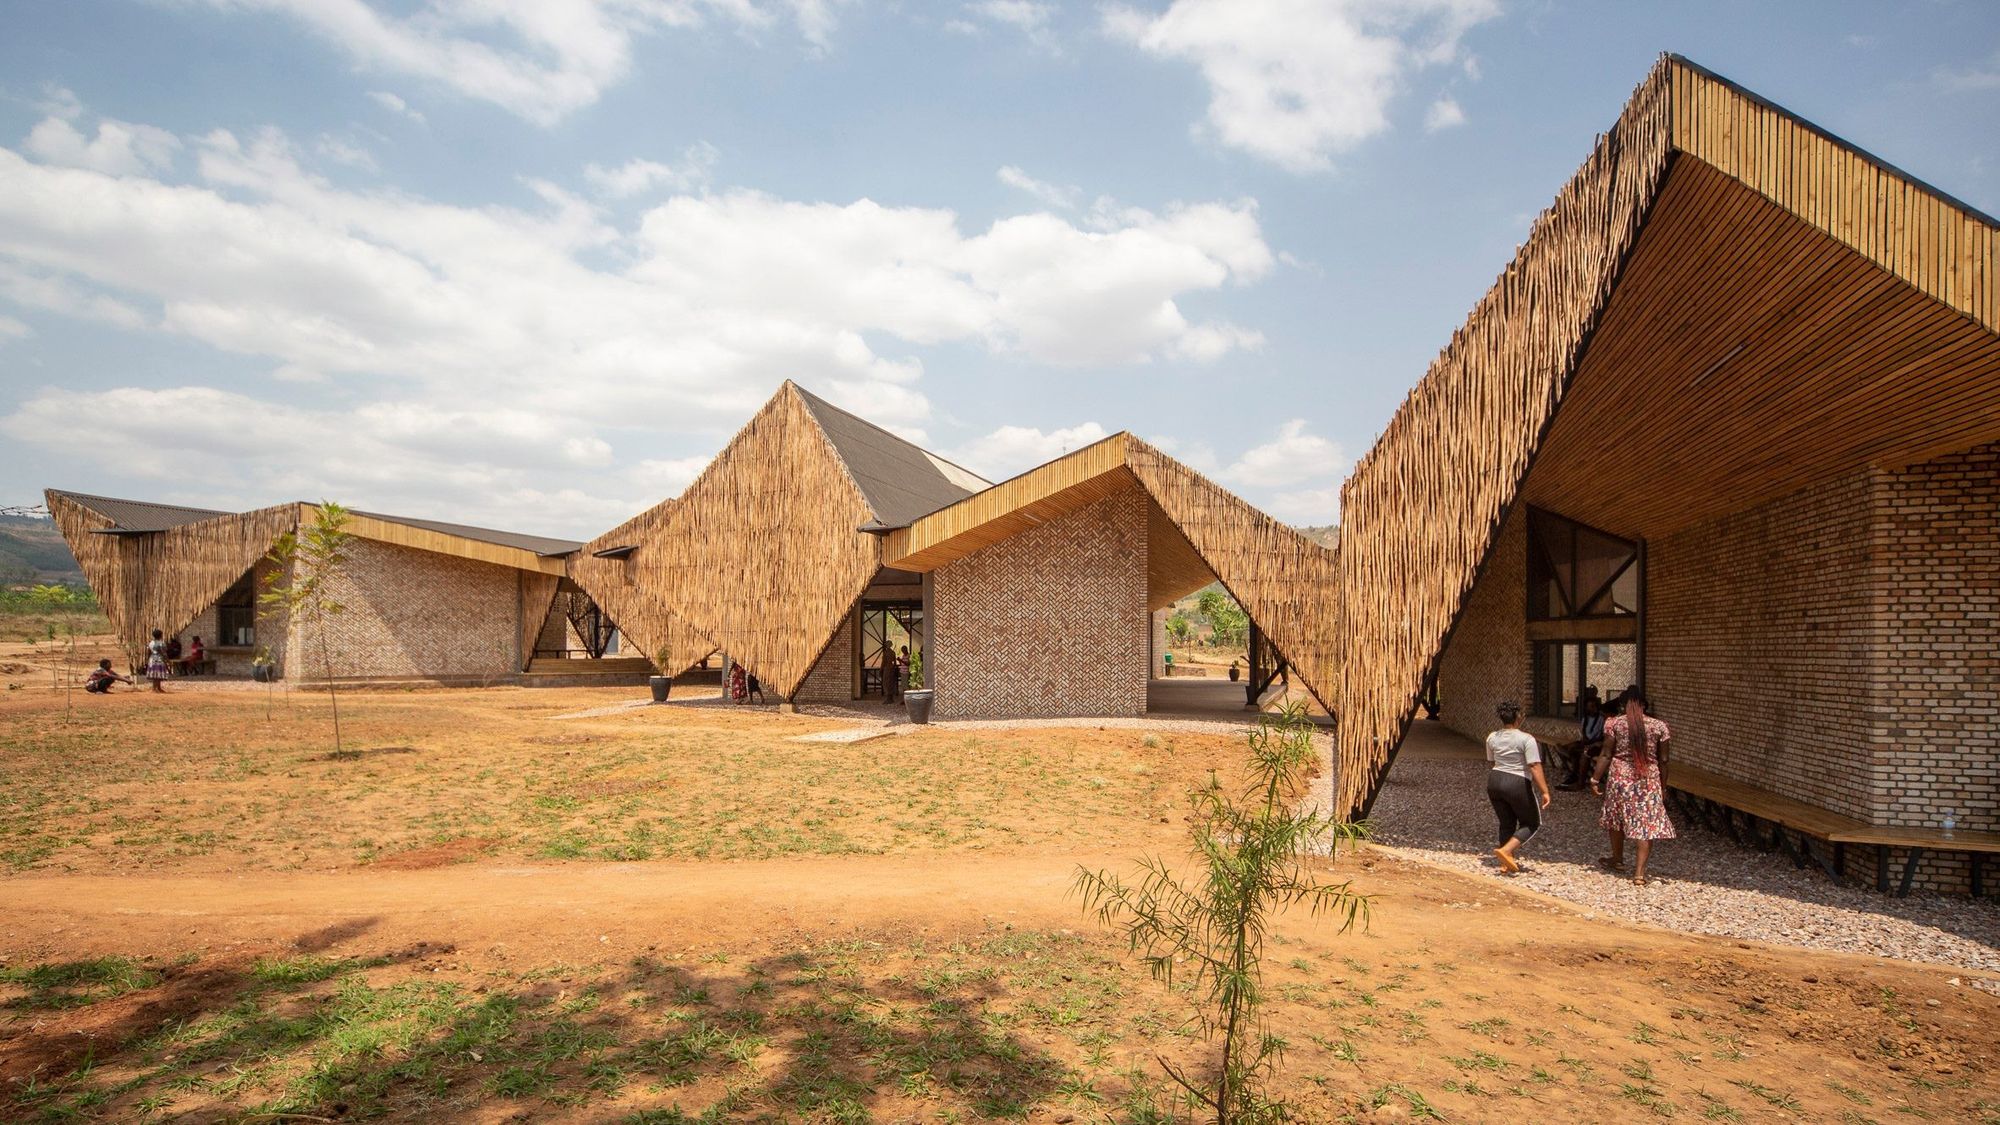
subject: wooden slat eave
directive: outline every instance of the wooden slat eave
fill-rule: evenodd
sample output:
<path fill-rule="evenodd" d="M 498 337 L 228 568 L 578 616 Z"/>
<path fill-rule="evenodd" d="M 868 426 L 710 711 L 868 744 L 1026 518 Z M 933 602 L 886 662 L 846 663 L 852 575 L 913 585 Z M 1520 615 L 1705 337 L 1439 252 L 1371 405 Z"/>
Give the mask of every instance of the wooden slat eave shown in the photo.
<path fill-rule="evenodd" d="M 345 532 L 360 538 L 547 575 L 562 576 L 567 572 L 564 557 L 544 557 L 534 552 L 416 527 L 374 517 L 350 513 Z M 317 518 L 318 505 L 307 502 L 298 505 L 301 526 Z"/>
<path fill-rule="evenodd" d="M 923 573 L 1047 521 L 1076 510 L 1132 483 L 1126 467 L 1127 432 L 1120 432 L 1019 475 L 888 533 L 882 545 L 885 566 Z"/>
<path fill-rule="evenodd" d="M 1717 169 L 1859 253 L 1928 296 L 1991 331 L 2000 331 L 2000 261 L 1996 258 L 2000 221 L 1898 168 L 1683 58 L 1668 60 L 1673 88 L 1673 146 Z"/>

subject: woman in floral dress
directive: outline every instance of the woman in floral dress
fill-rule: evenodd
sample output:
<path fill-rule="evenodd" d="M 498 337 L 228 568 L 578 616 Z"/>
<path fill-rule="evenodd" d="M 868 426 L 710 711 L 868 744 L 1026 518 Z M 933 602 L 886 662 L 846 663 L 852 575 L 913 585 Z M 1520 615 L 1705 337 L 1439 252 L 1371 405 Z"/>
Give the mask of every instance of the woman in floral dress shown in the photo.
<path fill-rule="evenodd" d="M 1666 722 L 1645 715 L 1648 702 L 1643 694 L 1634 690 L 1627 693 L 1624 714 L 1606 721 L 1603 735 L 1610 752 L 1601 755 L 1591 781 L 1592 792 L 1604 795 L 1600 823 L 1609 836 L 1611 854 L 1598 862 L 1609 871 L 1623 870 L 1625 840 L 1636 841 L 1636 860 L 1632 882 L 1640 887 L 1647 884 L 1646 869 L 1653 841 L 1675 837 L 1664 800 L 1666 749 L 1671 734 Z"/>

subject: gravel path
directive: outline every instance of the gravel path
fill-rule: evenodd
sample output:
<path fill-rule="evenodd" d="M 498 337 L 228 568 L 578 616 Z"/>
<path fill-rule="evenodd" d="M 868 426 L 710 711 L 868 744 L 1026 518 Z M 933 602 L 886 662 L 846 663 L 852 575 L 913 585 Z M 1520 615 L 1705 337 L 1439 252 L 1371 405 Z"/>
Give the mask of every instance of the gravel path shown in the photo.
<path fill-rule="evenodd" d="M 1540 832 L 1522 850 L 1525 868 L 1509 882 L 1609 915 L 1681 931 L 1928 962 L 2000 974 L 2000 902 L 1915 892 L 1905 900 L 1834 882 L 1816 869 L 1797 870 L 1782 854 L 1761 852 L 1675 818 L 1678 839 L 1656 843 L 1646 888 L 1595 868 L 1595 860 L 1606 853 L 1606 840 L 1597 826 L 1597 802 L 1587 791 L 1557 792 Z M 1490 852 L 1497 829 L 1484 786 L 1487 765 L 1471 742 L 1420 722 L 1389 776 L 1373 811 L 1376 842 L 1396 852 L 1464 871 L 1503 879 Z"/>

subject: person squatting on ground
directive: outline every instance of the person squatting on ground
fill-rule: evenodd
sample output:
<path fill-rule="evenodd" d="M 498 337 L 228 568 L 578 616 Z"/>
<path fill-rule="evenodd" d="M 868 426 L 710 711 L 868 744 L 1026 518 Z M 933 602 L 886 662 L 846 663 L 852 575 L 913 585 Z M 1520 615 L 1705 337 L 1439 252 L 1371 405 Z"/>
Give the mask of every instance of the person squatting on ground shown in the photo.
<path fill-rule="evenodd" d="M 164 693 L 163 683 L 170 674 L 166 656 L 167 646 L 161 630 L 156 629 L 151 632 L 151 640 L 148 646 L 148 658 L 145 673 L 155 693 Z"/>
<path fill-rule="evenodd" d="M 1495 710 L 1504 728 L 1488 735 L 1485 752 L 1491 767 L 1486 788 L 1498 821 L 1499 845 L 1493 851 L 1502 868 L 1509 874 L 1519 871 L 1518 850 L 1541 827 L 1541 812 L 1550 805 L 1551 795 L 1542 765 L 1539 745 L 1533 736 L 1520 729 L 1520 707 L 1512 700 L 1500 703 Z"/>
<path fill-rule="evenodd" d="M 1625 842 L 1628 838 L 1636 842 L 1636 858 L 1632 882 L 1641 887 L 1647 884 L 1646 870 L 1653 841 L 1676 837 L 1664 801 L 1667 747 L 1671 734 L 1666 722 L 1645 714 L 1650 702 L 1636 686 L 1624 695 L 1624 713 L 1606 722 L 1605 737 L 1608 752 L 1601 756 L 1591 780 L 1591 792 L 1604 795 L 1600 823 L 1607 833 L 1612 854 L 1599 860 L 1600 866 L 1615 872 L 1623 869 Z"/>
<path fill-rule="evenodd" d="M 90 672 L 83 689 L 88 693 L 108 694 L 112 683 L 122 682 L 136 687 L 136 681 L 113 671 L 111 659 L 103 658 L 99 662 L 97 667 Z"/>

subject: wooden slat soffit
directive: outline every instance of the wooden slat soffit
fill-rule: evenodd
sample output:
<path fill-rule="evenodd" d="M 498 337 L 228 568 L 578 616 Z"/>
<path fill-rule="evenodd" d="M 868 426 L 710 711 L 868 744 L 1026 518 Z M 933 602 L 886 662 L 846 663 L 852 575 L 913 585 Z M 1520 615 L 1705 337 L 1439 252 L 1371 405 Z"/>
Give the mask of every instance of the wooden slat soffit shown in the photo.
<path fill-rule="evenodd" d="M 1985 363 L 2000 316 L 1994 221 L 1683 59 L 1667 57 L 1651 72 L 1411 393 L 1342 488 L 1336 811 L 1361 816 L 1372 801 L 1476 576 L 1531 468 L 1551 478 L 1551 498 L 1582 506 L 1599 526 L 1643 532 L 1651 517 L 1619 518 L 1620 500 L 1686 484 L 1684 476 L 1635 481 L 1610 502 L 1562 491 L 1555 463 L 1568 430 L 1557 412 L 1569 395 L 1602 395 L 1616 407 L 1620 374 L 1580 375 L 1586 356 L 1614 347 L 1608 312 L 1627 280 L 1690 267 L 1704 224 L 1695 220 L 1685 241 L 1665 240 L 1659 263 L 1637 263 L 1635 248 L 1655 215 L 1668 178 L 1700 208 L 1738 198 L 1735 215 L 1755 233 L 1784 235 L 1739 200 L 1748 191 L 1825 243 L 1875 266 L 1877 281 L 1847 270 L 1822 317 L 1818 336 L 1790 336 L 1802 363 L 1844 347 L 1858 374 L 1825 408 L 1808 404 L 1764 420 L 1778 430 L 1832 426 L 1843 412 L 1893 430 L 1904 456 L 1968 438 L 1981 414 L 1993 419 L 2000 382 Z M 1778 237 L 1758 260 L 1740 241 L 1717 250 L 1743 268 L 1741 286 L 1716 285 L 1730 305 L 1707 316 L 1756 316 L 1758 291 L 1771 292 L 1771 270 L 1842 270 L 1838 254 L 1819 252 L 1808 239 Z M 1715 359 L 1753 361 L 1753 345 L 1706 338 L 1709 358 L 1657 386 L 1649 407 L 1624 399 L 1626 417 L 1700 412 L 1720 426 L 1741 403 L 1711 410 L 1690 380 Z M 1709 327 L 1686 308 L 1658 305 L 1617 339 L 1634 364 Z M 1606 470 L 1621 448 L 1642 465 L 1640 445 L 1612 446 L 1605 430 L 1583 424 L 1573 431 L 1580 454 L 1563 462 Z M 1894 400 L 1896 386 L 1926 386 L 1924 396 Z M 1690 276 L 1681 292 L 1697 290 L 1710 276 Z M 1708 491 L 1738 489 L 1741 481 L 1717 480 Z"/>

